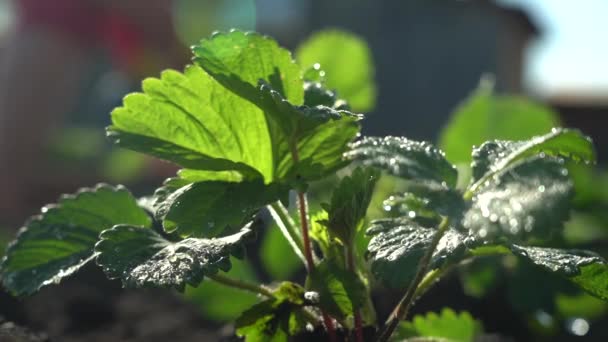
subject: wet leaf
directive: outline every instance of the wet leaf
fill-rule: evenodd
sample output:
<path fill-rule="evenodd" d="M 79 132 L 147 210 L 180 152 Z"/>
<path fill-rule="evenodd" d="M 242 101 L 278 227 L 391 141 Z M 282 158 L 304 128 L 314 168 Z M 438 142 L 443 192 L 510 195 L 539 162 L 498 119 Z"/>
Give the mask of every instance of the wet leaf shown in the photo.
<path fill-rule="evenodd" d="M 559 232 L 569 215 L 570 203 L 573 195 L 572 190 L 572 185 L 562 161 L 547 157 L 543 158 L 538 157 L 530 160 L 524 160 L 509 167 L 485 182 L 473 199 L 472 206 L 464 215 L 463 226 L 473 234 L 486 241 L 521 241 L 533 238 L 546 240 L 555 232 Z"/>
<path fill-rule="evenodd" d="M 138 206 L 135 198 L 122 186 L 115 187 L 101 184 L 93 188 L 83 188 L 73 195 L 63 195 L 56 204 L 43 207 L 41 214 L 30 219 L 21 230 L 17 238 L 9 247 L 1 265 L 3 285 L 15 295 L 29 295 L 46 285 L 59 283 L 62 279 L 72 274 L 94 258 L 94 246 L 101 232 L 118 224 L 128 224 L 145 227 L 149 227 L 151 223 L 149 216 Z"/>
<path fill-rule="evenodd" d="M 550 248 L 522 246 L 514 245 L 510 248 L 514 254 L 526 260 L 551 272 L 556 273 L 570 280 L 591 294 L 601 299 L 608 300 L 608 265 L 607 261 L 595 253 L 589 251 L 577 250 L 566 250 Z"/>
<path fill-rule="evenodd" d="M 367 231 L 367 234 L 373 236 L 368 246 L 368 251 L 371 262 L 371 269 L 374 276 L 393 288 L 405 288 L 413 278 L 418 268 L 419 261 L 430 247 L 433 236 L 437 233 L 436 229 L 423 227 L 417 223 L 406 218 L 375 220 Z M 464 243 L 465 236 L 451 227 L 446 232 L 439 242 L 430 262 L 430 270 L 438 268 L 445 264 L 459 261 L 465 254 L 466 248 Z"/>
<path fill-rule="evenodd" d="M 183 292 L 186 284 L 197 286 L 203 279 L 205 275 L 213 275 L 220 270 L 227 271 L 231 268 L 230 254 L 241 252 L 244 240 L 251 232 L 248 226 L 233 235 L 209 239 L 189 238 L 176 242 L 169 241 L 153 230 L 125 225 L 119 225 L 102 232 L 101 239 L 95 246 L 95 250 L 98 254 L 96 262 L 104 269 L 107 276 L 112 279 L 120 279 L 125 287 L 152 287 L 175 288 Z"/>
<path fill-rule="evenodd" d="M 595 161 L 595 154 L 593 144 L 590 138 L 582 135 L 578 130 L 555 128 L 549 133 L 541 136 L 537 136 L 525 141 L 487 141 L 478 148 L 473 150 L 473 161 L 472 165 L 473 173 L 473 182 L 480 182 L 490 178 L 495 174 L 521 160 L 538 155 L 546 155 L 556 157 L 567 158 L 579 162 L 591 163 Z M 474 184 L 471 188 L 475 188 Z"/>
<path fill-rule="evenodd" d="M 305 96 L 304 105 L 309 107 L 316 106 L 324 106 L 339 110 L 350 110 L 350 106 L 348 104 L 345 100 L 339 98 L 336 92 L 326 89 L 321 83 L 315 82 L 305 82 L 304 88 L 305 90 Z"/>
<path fill-rule="evenodd" d="M 387 137 L 366 137 L 352 144 L 352 150 L 344 154 L 347 159 L 360 161 L 363 165 L 377 167 L 403 179 L 434 183 L 438 186 L 444 184 L 450 187 L 455 187 L 457 178 L 457 169 L 445 159 L 443 152 L 429 143 L 410 140 L 405 137 Z"/>
<path fill-rule="evenodd" d="M 425 226 L 430 226 L 438 224 L 442 216 L 450 217 L 453 222 L 459 222 L 466 206 L 461 193 L 453 189 L 441 186 L 430 186 L 426 184 L 412 183 L 407 185 L 405 193 L 392 195 L 383 202 L 383 209 L 388 212 L 396 216 L 402 216 L 407 217 L 420 223 Z"/>
<path fill-rule="evenodd" d="M 260 179 L 238 183 L 215 181 L 207 181 L 191 183 L 184 185 L 185 181 L 170 180 L 163 188 L 168 192 L 157 191 L 154 205 L 156 218 L 162 220 L 165 231 L 170 233 L 175 231 L 183 236 L 190 236 L 211 238 L 220 235 L 228 228 L 241 227 L 245 222 L 249 221 L 258 209 L 288 193 L 289 189 L 287 186 L 276 184 L 265 185 Z"/>
<path fill-rule="evenodd" d="M 376 88 L 373 78 L 375 73 L 371 53 L 365 41 L 349 32 L 333 29 L 317 32 L 298 47 L 296 54 L 298 61 L 305 70 L 311 68 L 321 70 L 324 83 L 330 89 L 336 89 L 339 95 L 345 99 L 355 110 L 365 112 L 371 110 L 375 106 Z"/>

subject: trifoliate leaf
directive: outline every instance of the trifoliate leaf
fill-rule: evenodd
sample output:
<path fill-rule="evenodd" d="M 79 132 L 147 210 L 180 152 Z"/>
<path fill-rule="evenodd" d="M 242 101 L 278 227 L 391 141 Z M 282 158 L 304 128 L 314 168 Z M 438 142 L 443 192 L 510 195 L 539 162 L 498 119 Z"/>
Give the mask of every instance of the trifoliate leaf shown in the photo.
<path fill-rule="evenodd" d="M 200 181 L 206 180 L 239 181 L 243 179 L 263 178 L 266 184 L 279 181 L 289 182 L 298 177 L 306 181 L 318 179 L 344 165 L 341 155 L 359 131 L 358 116 L 324 106 L 301 107 L 304 91 L 298 68 L 291 60 L 288 52 L 278 47 L 275 42 L 262 36 L 235 31 L 217 36 L 194 48 L 199 66 L 189 66 L 183 74 L 176 71 L 165 71 L 159 79 L 145 79 L 142 93 L 127 95 L 123 106 L 112 111 L 112 126 L 108 127 L 108 136 L 121 146 L 177 163 Z M 241 95 L 241 89 L 248 94 L 244 99 Z"/>
<path fill-rule="evenodd" d="M 522 258 L 551 272 L 556 273 L 567 278 L 591 294 L 604 300 L 608 300 L 608 262 L 597 254 L 589 251 L 575 250 L 568 250 L 538 247 L 531 247 L 512 245 L 511 250 L 514 254 Z"/>
<path fill-rule="evenodd" d="M 101 266 L 109 278 L 114 279 L 119 278 L 125 287 L 151 287 L 176 288 L 183 291 L 186 284 L 197 286 L 203 279 L 205 275 L 214 275 L 218 270 L 227 271 L 231 268 L 230 255 L 241 252 L 243 241 L 252 231 L 247 227 L 243 228 L 237 233 L 219 238 L 205 239 L 189 238 L 176 242 L 169 241 L 153 230 L 125 225 L 120 225 L 104 231 L 100 236 L 101 240 L 95 245 L 95 250 L 98 254 L 97 264 Z"/>
<path fill-rule="evenodd" d="M 460 342 L 471 342 L 475 341 L 477 336 L 483 332 L 482 324 L 465 311 L 458 313 L 449 308 L 445 308 L 438 314 L 432 312 L 425 315 L 417 315 L 409 322 L 402 322 L 398 327 L 394 335 L 392 336 L 391 341 L 397 342 L 410 337 L 419 337 L 438 338 L 439 341 Z"/>
<path fill-rule="evenodd" d="M 294 105 L 302 105 L 304 98 L 304 93 L 302 76 L 300 68 L 293 60 L 289 51 L 280 47 L 273 39 L 254 32 L 243 32 L 235 30 L 226 33 L 216 33 L 209 39 L 203 39 L 199 44 L 191 47 L 195 57 L 193 61 L 227 88 L 243 97 L 255 102 L 258 97 L 258 80 L 265 80 L 286 99 Z"/>
<path fill-rule="evenodd" d="M 363 306 L 367 298 L 367 291 L 365 286 L 356 273 L 347 270 L 337 265 L 331 260 L 325 259 L 312 270 L 307 280 L 307 287 L 311 290 L 319 293 L 319 306 L 333 317 L 343 321 L 345 319 L 354 315 L 355 311 Z"/>
<path fill-rule="evenodd" d="M 467 164 L 471 162 L 471 147 L 479 146 L 486 141 L 494 139 L 509 140 L 517 140 L 528 139 L 533 136 L 543 134 L 553 127 L 559 126 L 559 116 L 549 107 L 520 96 L 493 94 L 491 85 L 484 82 L 455 110 L 446 126 L 440 133 L 438 146 L 445 152 L 448 160 L 454 164 L 463 163 Z"/>
<path fill-rule="evenodd" d="M 157 200 L 154 204 L 157 219 L 162 220 L 165 231 L 170 233 L 175 231 L 184 236 L 204 237 L 208 238 L 220 235 L 229 227 L 239 227 L 250 220 L 255 211 L 267 204 L 277 200 L 289 191 L 289 187 L 273 184 L 265 185 L 260 179 L 235 183 L 231 182 L 209 181 L 199 182 L 183 185 L 184 181 L 174 180 L 169 181 L 165 186 L 156 192 Z"/>
<path fill-rule="evenodd" d="M 393 288 L 406 288 L 417 272 L 419 262 L 431 244 L 433 237 L 438 230 L 424 227 L 406 218 L 399 218 L 395 219 L 385 219 L 373 221 L 371 226 L 366 233 L 373 236 L 368 246 L 369 257 L 371 261 L 371 269 L 374 276 Z M 431 258 L 430 269 L 436 269 L 449 262 L 455 262 L 464 256 L 466 249 L 464 242 L 465 236 L 454 229 L 450 227 L 440 240 Z"/>
<path fill-rule="evenodd" d="M 457 169 L 445 159 L 443 152 L 427 142 L 414 141 L 403 137 L 389 137 L 366 137 L 352 144 L 352 150 L 344 154 L 346 159 L 361 161 L 364 165 L 377 167 L 399 177 L 409 180 L 422 181 L 446 185 L 454 188 L 457 178 Z"/>
<path fill-rule="evenodd" d="M 304 303 L 304 289 L 293 283 L 284 282 L 277 290 L 273 291 L 275 297 L 270 299 L 265 300 L 255 305 L 241 314 L 237 319 L 235 323 L 237 335 L 245 337 L 247 342 L 264 342 L 268 341 L 277 342 L 287 342 L 288 338 L 304 330 L 306 324 L 306 320 L 301 310 Z"/>
<path fill-rule="evenodd" d="M 471 233 L 486 241 L 519 241 L 534 238 L 547 240 L 554 232 L 559 231 L 568 217 L 572 195 L 572 185 L 562 161 L 550 157 L 542 158 L 538 157 L 533 159 L 525 160 L 510 166 L 486 181 L 473 198 L 472 206 L 464 215 L 462 223 Z"/>
<path fill-rule="evenodd" d="M 330 203 L 322 205 L 328 214 L 328 221 L 320 221 L 327 226 L 330 233 L 338 238 L 347 245 L 351 245 L 366 214 L 376 182 L 380 178 L 380 174 L 376 169 L 368 168 L 366 169 L 356 168 L 350 176 L 347 176 L 342 179 L 333 193 Z"/>
<path fill-rule="evenodd" d="M 578 131 L 570 129 L 555 128 L 549 133 L 541 136 L 537 136 L 525 141 L 490 141 L 483 144 L 478 148 L 473 150 L 473 160 L 472 167 L 474 184 L 470 187 L 474 191 L 481 185 L 480 183 L 490 178 L 498 172 L 519 161 L 539 154 L 567 158 L 579 162 L 591 163 L 595 161 L 595 154 L 593 144 L 590 138 L 583 135 Z"/>
<path fill-rule="evenodd" d="M 77 271 L 95 256 L 94 247 L 102 231 L 122 223 L 145 227 L 149 227 L 151 223 L 149 216 L 138 206 L 135 198 L 122 186 L 115 187 L 101 184 L 93 188 L 83 188 L 73 195 L 64 195 L 56 204 L 43 207 L 40 215 L 34 217 L 25 224 L 15 241 L 9 247 L 1 265 L 3 285 L 15 295 L 29 295 L 46 285 L 59 283 L 62 279 Z"/>
<path fill-rule="evenodd" d="M 296 53 L 297 59 L 305 70 L 312 68 L 322 70 L 325 84 L 328 88 L 337 90 L 338 94 L 342 97 L 357 111 L 367 112 L 375 106 L 376 88 L 374 81 L 374 68 L 371 53 L 365 41 L 351 33 L 339 30 L 333 29 L 318 32 L 299 46 Z"/>

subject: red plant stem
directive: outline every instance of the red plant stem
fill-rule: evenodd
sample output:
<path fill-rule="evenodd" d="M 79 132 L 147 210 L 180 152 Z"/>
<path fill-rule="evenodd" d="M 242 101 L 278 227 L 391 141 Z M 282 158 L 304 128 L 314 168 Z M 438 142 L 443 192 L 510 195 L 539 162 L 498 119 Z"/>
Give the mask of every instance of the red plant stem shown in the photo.
<path fill-rule="evenodd" d="M 307 201 L 305 193 L 301 192 L 298 192 L 298 203 L 302 232 L 302 236 L 305 259 L 306 259 L 308 274 L 313 271 L 315 266 L 312 255 L 312 248 L 309 236 L 308 209 Z M 334 324 L 332 318 L 326 313 L 322 311 L 323 320 L 326 327 L 331 342 L 337 342 L 337 338 Z"/>
<path fill-rule="evenodd" d="M 358 309 L 354 309 L 354 316 L 355 334 L 356 342 L 364 342 L 363 335 L 363 331 L 361 314 L 360 309 L 356 308 Z M 355 267 L 354 254 L 352 249 L 352 245 L 347 247 L 347 269 L 352 272 L 356 271 Z"/>
<path fill-rule="evenodd" d="M 301 224 L 304 253 L 307 265 L 307 269 L 310 274 L 314 268 L 314 262 L 312 256 L 312 249 L 310 240 L 309 236 L 308 217 L 308 209 L 306 197 L 303 192 L 298 192 L 298 200 L 300 219 Z"/>

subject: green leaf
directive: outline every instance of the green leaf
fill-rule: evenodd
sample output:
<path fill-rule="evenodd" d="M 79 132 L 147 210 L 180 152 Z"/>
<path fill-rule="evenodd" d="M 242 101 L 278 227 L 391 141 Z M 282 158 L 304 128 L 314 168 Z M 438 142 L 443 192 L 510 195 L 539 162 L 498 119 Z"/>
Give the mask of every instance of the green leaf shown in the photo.
<path fill-rule="evenodd" d="M 571 159 L 577 162 L 581 162 L 590 163 L 595 161 L 595 154 L 593 144 L 590 138 L 583 135 L 577 130 L 555 128 L 549 133 L 541 136 L 537 136 L 525 141 L 490 141 L 483 144 L 478 148 L 473 150 L 473 161 L 472 165 L 473 175 L 473 182 L 476 182 L 471 187 L 472 191 L 478 187 L 480 183 L 488 179 L 498 172 L 519 161 L 537 155 L 546 155 Z"/>
<path fill-rule="evenodd" d="M 323 259 L 331 260 L 335 263 L 344 264 L 345 261 L 344 256 L 344 246 L 342 242 L 330 234 L 328 228 L 321 222 L 328 222 L 328 213 L 322 210 L 312 215 L 310 221 L 311 225 L 309 233 L 311 239 L 316 242 L 323 255 Z"/>
<path fill-rule="evenodd" d="M 98 254 L 97 264 L 101 266 L 109 278 L 114 279 L 119 278 L 125 287 L 160 287 L 169 288 L 174 287 L 183 292 L 186 284 L 197 286 L 203 279 L 205 275 L 214 275 L 218 270 L 227 271 L 231 268 L 230 255 L 242 252 L 242 245 L 245 239 L 251 232 L 248 225 L 237 233 L 225 237 L 208 239 L 189 238 L 176 242 L 169 241 L 152 229 L 146 229 L 125 225 L 119 225 L 104 231 L 100 235 L 101 240 L 95 245 L 95 250 Z"/>
<path fill-rule="evenodd" d="M 515 140 L 527 139 L 535 135 L 543 134 L 553 127 L 559 126 L 558 115 L 548 107 L 519 96 L 493 94 L 490 86 L 482 84 L 465 102 L 456 109 L 447 125 L 440 134 L 439 145 L 445 152 L 449 161 L 455 164 L 460 163 L 469 163 L 471 159 L 470 151 L 473 146 L 479 146 L 486 141 L 492 139 Z"/>
<path fill-rule="evenodd" d="M 360 128 L 358 122 L 363 116 L 350 112 L 321 105 L 317 106 L 294 106 L 283 98 L 281 94 L 263 83 L 260 88 L 260 99 L 258 103 L 268 116 L 269 130 L 279 138 L 273 139 L 278 171 L 281 178 L 294 177 L 307 180 L 318 180 L 342 167 L 347 163 L 342 159 L 342 153 L 348 149 L 348 145 L 357 135 Z"/>
<path fill-rule="evenodd" d="M 238 183 L 215 181 L 208 181 L 192 183 L 181 186 L 185 181 L 172 180 L 166 183 L 164 189 L 156 192 L 157 200 L 154 204 L 157 219 L 162 220 L 165 231 L 170 233 L 176 231 L 182 236 L 213 237 L 220 235 L 227 229 L 241 226 L 252 218 L 253 214 L 261 207 L 277 200 L 289 191 L 288 187 L 276 184 L 265 185 L 260 179 Z"/>
<path fill-rule="evenodd" d="M 419 262 L 431 244 L 433 237 L 438 230 L 424 227 L 408 218 L 399 218 L 395 219 L 385 219 L 373 221 L 371 226 L 366 233 L 373 236 L 368 246 L 369 257 L 371 261 L 371 270 L 375 277 L 390 287 L 395 288 L 405 288 L 413 278 L 418 268 Z M 430 264 L 430 270 L 438 268 L 447 263 L 455 262 L 464 256 L 466 249 L 464 242 L 465 237 L 453 228 L 449 228 L 440 240 L 433 254 Z"/>
<path fill-rule="evenodd" d="M 343 321 L 345 319 L 354 315 L 355 310 L 360 309 L 364 305 L 368 294 L 365 286 L 357 274 L 338 266 L 330 260 L 323 260 L 310 274 L 307 280 L 307 287 L 311 290 L 319 293 L 319 306 L 333 317 Z"/>
<path fill-rule="evenodd" d="M 318 63 L 317 69 L 322 69 L 324 73 L 323 77 L 328 88 L 336 90 L 355 110 L 365 112 L 374 108 L 376 95 L 376 87 L 373 79 L 374 75 L 374 67 L 370 50 L 364 40 L 349 32 L 333 29 L 321 31 L 315 34 L 299 46 L 296 53 L 297 59 L 304 69 L 313 68 Z"/>
<path fill-rule="evenodd" d="M 478 335 L 483 331 L 481 323 L 473 318 L 468 312 L 464 311 L 458 314 L 449 308 L 445 308 L 438 314 L 432 312 L 425 315 L 418 315 L 413 318 L 411 322 L 402 322 L 398 327 L 395 333 L 392 337 L 391 341 L 400 341 L 405 338 L 412 337 L 428 337 L 441 338 L 451 342 L 473 342 Z"/>
<path fill-rule="evenodd" d="M 237 319 L 235 323 L 237 335 L 246 337 L 246 341 L 251 342 L 264 342 L 268 341 L 279 342 L 287 342 L 288 338 L 304 330 L 306 323 L 305 318 L 301 310 L 304 303 L 304 289 L 295 283 L 284 282 L 278 289 L 273 292 L 275 297 L 261 302 L 255 305 L 241 314 Z"/>
<path fill-rule="evenodd" d="M 265 80 L 286 99 L 293 104 L 302 105 L 304 98 L 303 82 L 300 68 L 293 60 L 289 51 L 280 47 L 273 39 L 254 32 L 243 32 L 235 30 L 226 33 L 216 33 L 209 39 L 203 39 L 199 44 L 191 47 L 195 57 L 193 61 L 231 91 L 255 102 L 258 95 L 258 80 Z"/>
<path fill-rule="evenodd" d="M 124 105 L 112 111 L 112 126 L 108 127 L 108 136 L 118 145 L 174 162 L 185 168 L 199 171 L 195 177 L 199 180 L 237 181 L 241 179 L 263 178 L 266 184 L 278 181 L 290 182 L 299 177 L 309 181 L 323 177 L 344 165 L 341 155 L 358 132 L 360 116 L 322 106 L 294 106 L 302 103 L 304 91 L 298 68 L 291 60 L 288 51 L 279 48 L 274 41 L 256 34 L 247 34 L 236 31 L 201 42 L 200 46 L 194 48 L 199 66 L 188 66 L 183 74 L 176 71 L 164 71 L 160 79 L 149 78 L 143 82 L 143 92 L 125 96 Z"/>
<path fill-rule="evenodd" d="M 450 187 L 455 187 L 457 179 L 457 169 L 445 159 L 443 152 L 436 148 L 431 143 L 414 141 L 403 137 L 388 137 L 366 137 L 352 144 L 352 149 L 343 155 L 348 159 L 361 161 L 364 165 L 378 167 L 396 176 L 409 180 L 422 181 L 439 184 L 444 184 Z"/>
<path fill-rule="evenodd" d="M 466 206 L 461 193 L 453 189 L 441 186 L 430 186 L 426 184 L 412 183 L 407 185 L 407 193 L 392 195 L 383 202 L 383 209 L 396 217 L 402 216 L 406 216 L 426 226 L 437 225 L 443 216 L 450 217 L 454 223 L 459 221 Z"/>
<path fill-rule="evenodd" d="M 608 300 L 608 264 L 605 259 L 594 253 L 589 251 L 575 250 L 566 250 L 550 248 L 536 247 L 528 247 L 514 245 L 510 248 L 514 254 L 526 260 L 551 272 L 556 273 L 567 278 L 591 294 L 604 300 Z"/>
<path fill-rule="evenodd" d="M 339 110 L 348 110 L 351 108 L 345 100 L 339 99 L 337 94 L 333 91 L 326 89 L 321 83 L 315 82 L 305 82 L 304 86 L 305 94 L 304 105 L 309 107 L 318 106 L 324 106 Z"/>
<path fill-rule="evenodd" d="M 59 283 L 62 279 L 77 271 L 95 257 L 94 246 L 101 232 L 117 224 L 125 223 L 138 226 L 149 227 L 152 222 L 144 210 L 138 207 L 135 198 L 122 186 L 115 187 L 101 184 L 93 188 L 83 188 L 73 195 L 63 195 L 56 204 L 43 207 L 40 215 L 34 217 L 27 222 L 20 232 L 16 240 L 8 247 L 6 255 L 2 261 L 2 282 L 7 289 L 16 295 L 29 295 L 46 285 Z"/>
<path fill-rule="evenodd" d="M 534 238 L 546 240 L 555 232 L 560 230 L 569 215 L 570 203 L 573 195 L 572 190 L 572 184 L 563 165 L 563 161 L 549 157 L 544 158 L 538 157 L 533 159 L 523 160 L 504 169 L 485 182 L 474 197 L 470 208 L 464 215 L 462 225 L 473 234 L 486 241 L 520 241 Z"/>
<path fill-rule="evenodd" d="M 174 162 L 187 168 L 211 171 L 236 171 L 248 177 L 256 177 L 259 173 L 268 179 L 273 180 L 273 162 L 271 153 L 260 154 L 259 151 L 272 151 L 272 144 L 263 113 L 256 106 L 225 89 L 199 67 L 191 66 L 186 68 L 184 74 L 171 70 L 163 72 L 160 79 L 150 78 L 143 81 L 143 93 L 134 93 L 125 97 L 123 106 L 112 111 L 112 126 L 108 127 L 108 136 L 118 145 Z"/>
<path fill-rule="evenodd" d="M 349 246 L 353 243 L 355 237 L 365 217 L 376 182 L 379 178 L 380 174 L 376 169 L 368 168 L 366 169 L 356 168 L 350 176 L 343 177 L 334 191 L 330 203 L 322 205 L 328 214 L 328 221 L 320 221 L 327 226 L 331 235 L 338 237 L 345 244 Z"/>

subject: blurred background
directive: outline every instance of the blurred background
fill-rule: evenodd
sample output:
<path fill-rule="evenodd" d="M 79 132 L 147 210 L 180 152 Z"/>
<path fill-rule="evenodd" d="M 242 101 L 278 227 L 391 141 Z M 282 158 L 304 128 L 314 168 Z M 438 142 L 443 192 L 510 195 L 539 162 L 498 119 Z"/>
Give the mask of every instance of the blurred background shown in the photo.
<path fill-rule="evenodd" d="M 354 33 L 369 44 L 376 87 L 371 92 L 363 133 L 367 135 L 401 135 L 420 140 L 441 141 L 447 133 L 443 130 L 458 112 L 476 110 L 471 97 L 489 84 L 497 94 L 526 95 L 536 107 L 511 124 L 514 134 L 491 128 L 484 133 L 461 130 L 460 134 L 478 134 L 482 138 L 515 137 L 535 122 L 536 111 L 547 123 L 578 128 L 594 138 L 600 161 L 598 169 L 580 171 L 580 194 L 569 237 L 562 244 L 608 251 L 608 177 L 602 168 L 608 156 L 608 62 L 608 2 L 604 0 L 560 1 L 550 0 L 389 0 L 385 1 L 357 0 L 0 0 L 0 203 L 0 241 L 10 241 L 26 217 L 36 213 L 43 204 L 54 202 L 59 194 L 99 182 L 124 183 L 138 195 L 147 194 L 177 170 L 173 166 L 112 146 L 105 140 L 103 128 L 111 122 L 109 114 L 126 93 L 139 90 L 141 80 L 167 68 L 182 69 L 190 60 L 189 46 L 214 31 L 232 28 L 255 30 L 276 38 L 281 45 L 293 50 L 313 33 L 324 28 L 338 28 Z M 234 318 L 243 307 L 217 302 L 217 288 L 205 285 L 186 294 L 189 300 L 157 293 L 120 291 L 120 286 L 92 269 L 61 289 L 50 288 L 22 302 L 1 293 L 0 315 L 63 340 L 112 341 L 118 335 L 149 341 L 171 336 L 177 340 L 204 340 L 220 327 L 215 321 Z M 556 280 L 534 279 L 536 291 L 520 288 L 523 281 L 538 273 L 523 266 L 512 269 L 508 282 L 499 270 L 506 261 L 483 261 L 441 283 L 416 309 L 417 314 L 447 306 L 469 311 L 484 323 L 485 331 L 521 341 L 546 340 L 554 341 L 606 340 L 608 306 Z M 263 237 L 264 252 L 253 265 L 236 264 L 236 273 L 266 281 L 272 276 L 298 277 L 296 257 L 272 264 L 273 255 L 283 253 L 275 237 Z M 248 296 L 240 302 L 256 301 Z"/>

